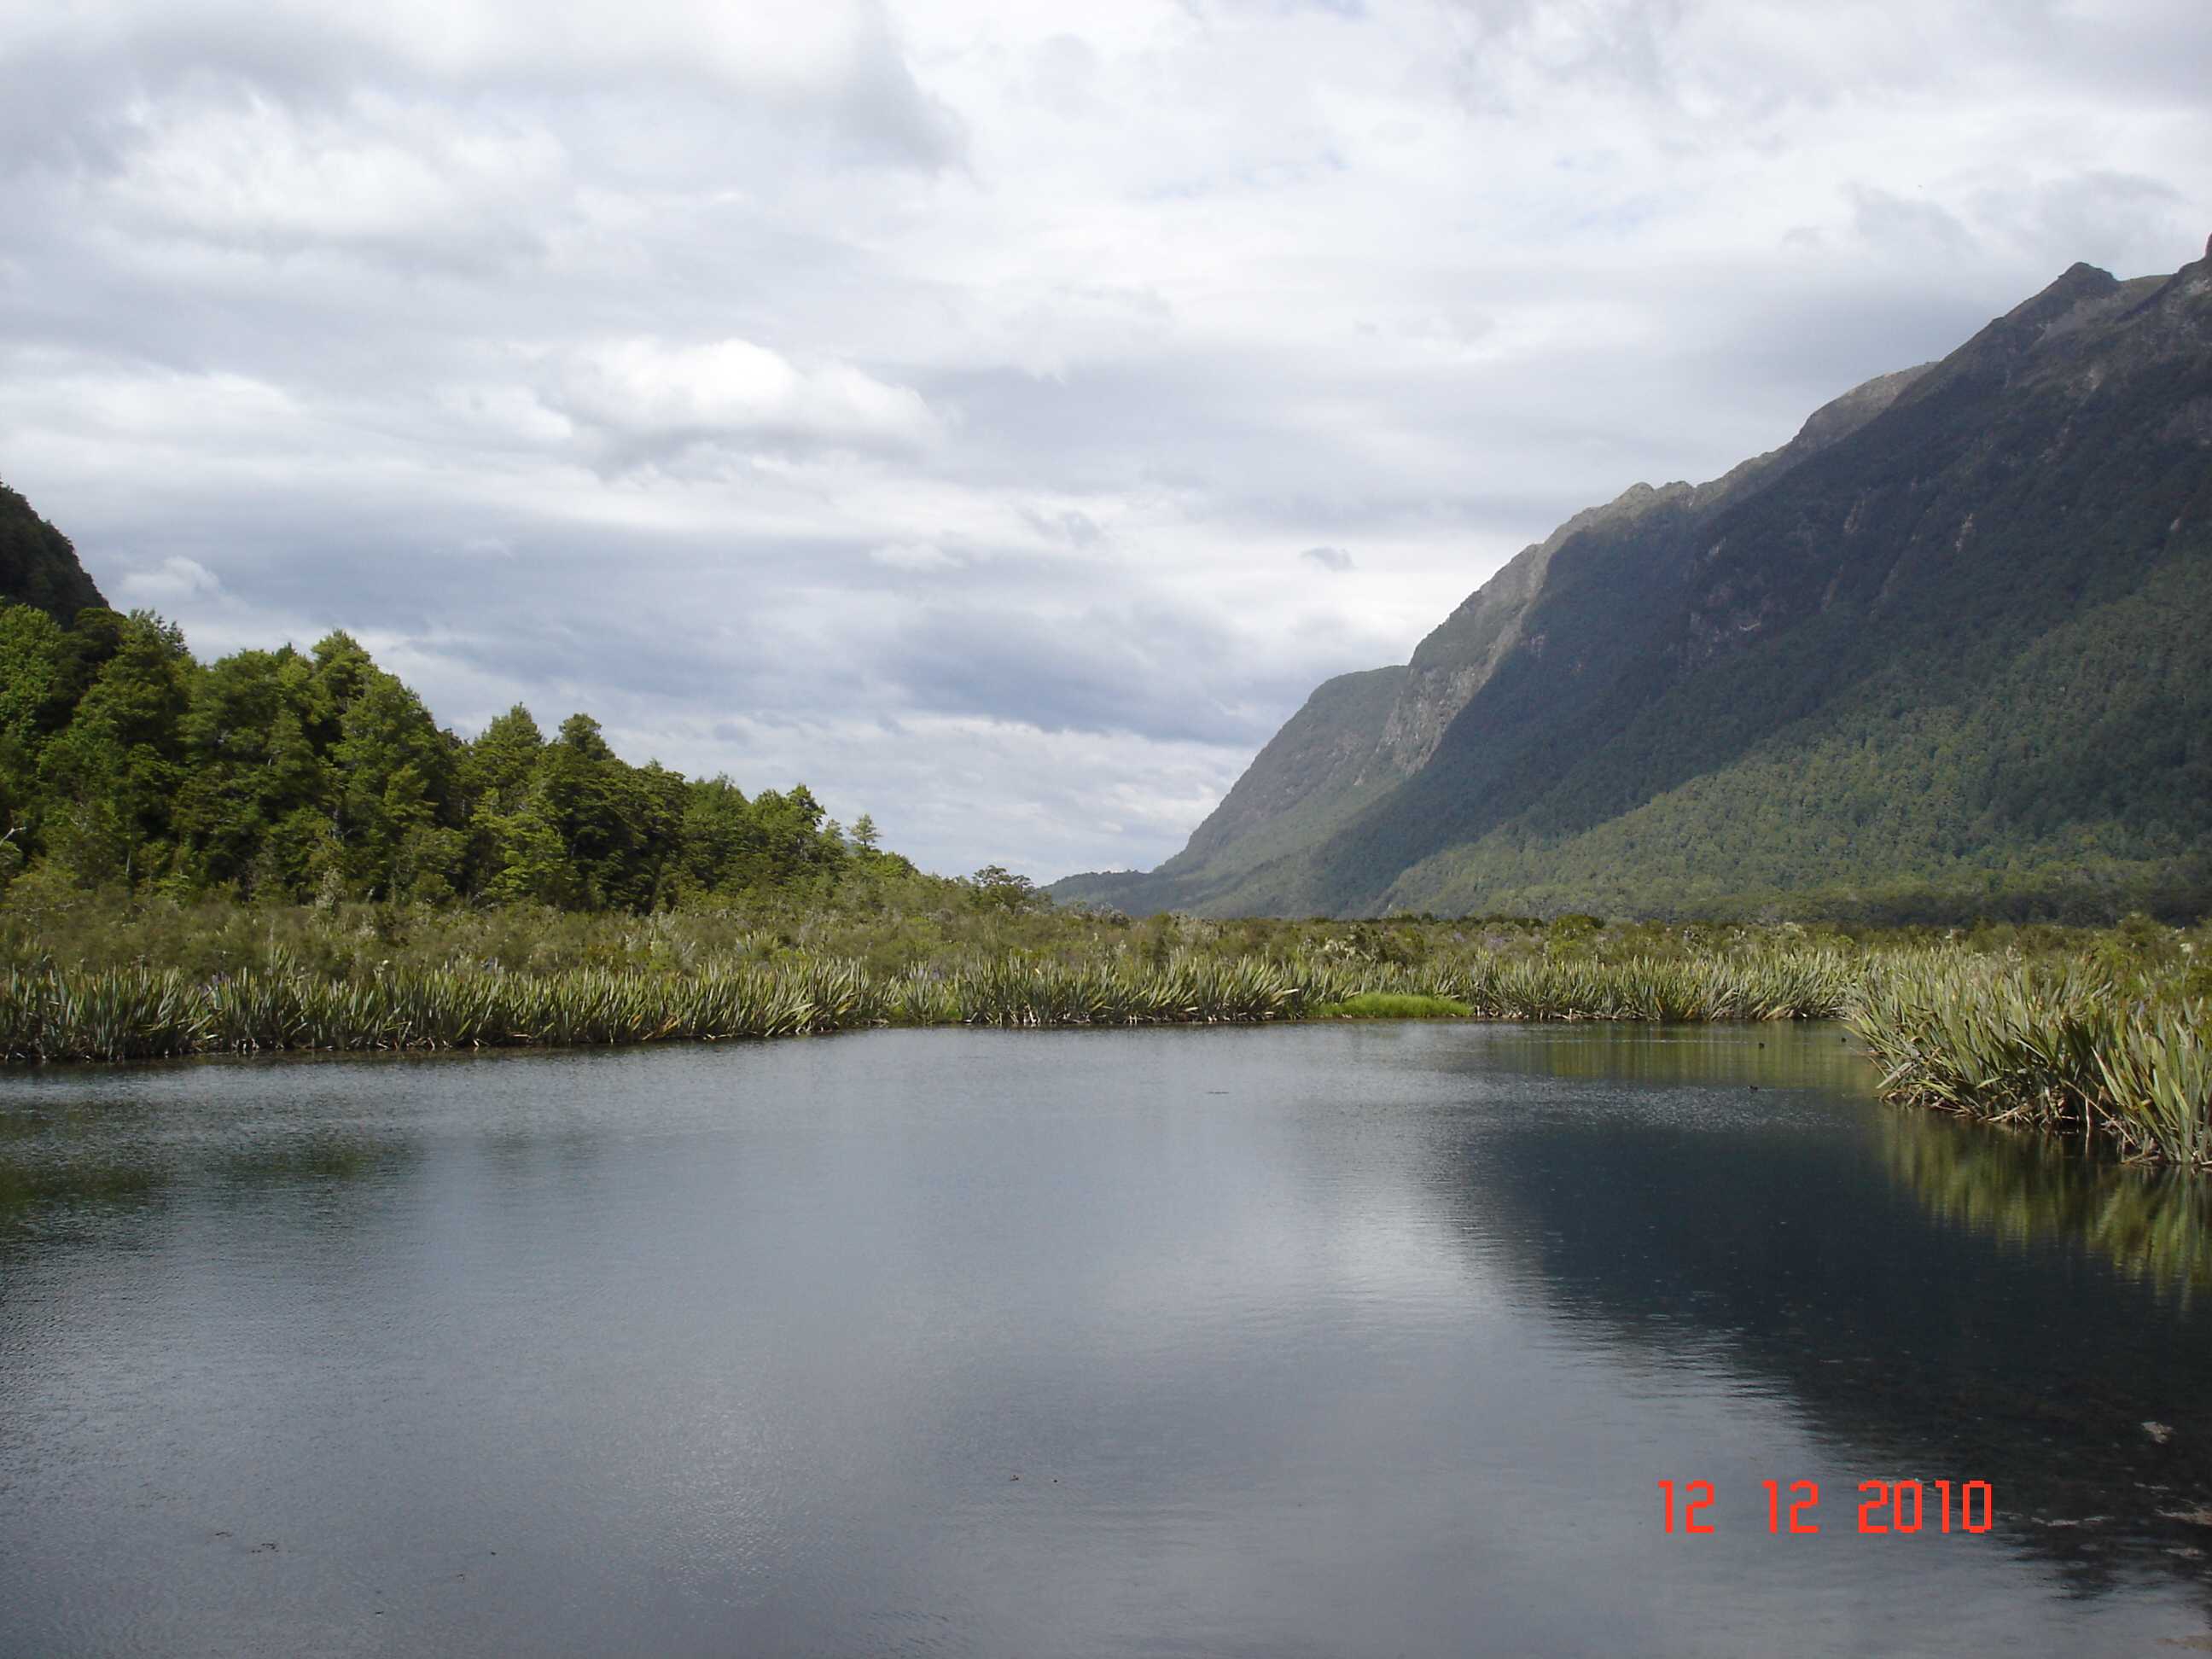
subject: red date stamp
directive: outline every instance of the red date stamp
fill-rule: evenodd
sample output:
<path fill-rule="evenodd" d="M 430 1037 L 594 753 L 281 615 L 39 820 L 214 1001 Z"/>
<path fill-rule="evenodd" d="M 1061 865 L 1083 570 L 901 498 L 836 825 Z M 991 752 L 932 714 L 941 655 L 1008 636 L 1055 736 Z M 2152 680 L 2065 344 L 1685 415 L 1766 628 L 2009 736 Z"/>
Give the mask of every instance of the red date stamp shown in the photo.
<path fill-rule="evenodd" d="M 1968 1482 L 1869 1480 L 1858 1483 L 1857 1534 L 1987 1533 L 1993 1525 L 1993 1492 L 1987 1481 Z M 1819 1484 L 1806 1480 L 1784 1485 L 1771 1479 L 1763 1482 L 1768 1532 L 1773 1534 L 1816 1535 L 1823 1530 L 1818 1515 L 1821 1497 Z M 1662 1479 L 1656 1482 L 1663 1498 L 1663 1531 L 1707 1535 L 1718 1530 L 1708 1514 L 1717 1497 L 1711 1483 L 1699 1480 L 1680 1484 Z"/>

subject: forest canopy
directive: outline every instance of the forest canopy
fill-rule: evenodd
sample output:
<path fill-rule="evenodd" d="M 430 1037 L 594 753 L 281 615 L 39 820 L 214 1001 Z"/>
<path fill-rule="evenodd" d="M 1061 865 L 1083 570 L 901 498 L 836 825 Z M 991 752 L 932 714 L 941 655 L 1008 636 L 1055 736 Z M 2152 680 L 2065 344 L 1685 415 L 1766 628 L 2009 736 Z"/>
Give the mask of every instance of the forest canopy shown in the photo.
<path fill-rule="evenodd" d="M 549 736 L 520 704 L 466 740 L 437 725 L 419 696 L 341 630 L 302 653 L 289 645 L 198 662 L 177 628 L 153 615 L 85 606 L 67 627 L 34 605 L 0 605 L 0 886 L 34 866 L 82 886 L 277 902 L 534 902 L 567 909 L 647 911 L 708 898 L 829 899 L 854 875 L 919 877 L 910 861 L 878 848 L 875 825 L 864 815 L 848 834 L 803 784 L 748 796 L 726 776 L 694 779 L 652 762 L 636 767 L 617 755 L 589 714 L 573 714 Z"/>

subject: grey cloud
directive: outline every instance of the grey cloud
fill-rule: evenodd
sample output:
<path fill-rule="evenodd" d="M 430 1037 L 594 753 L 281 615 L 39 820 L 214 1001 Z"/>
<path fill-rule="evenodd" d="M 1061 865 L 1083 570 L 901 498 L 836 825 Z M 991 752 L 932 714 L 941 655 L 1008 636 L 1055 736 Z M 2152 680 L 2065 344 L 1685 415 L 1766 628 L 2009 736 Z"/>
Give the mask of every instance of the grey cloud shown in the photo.
<path fill-rule="evenodd" d="M 1069 509 L 1054 513 L 1025 507 L 1021 511 L 1022 519 L 1042 534 L 1061 540 L 1077 550 L 1088 550 L 1097 545 L 1104 535 L 1103 530 L 1089 515 L 1080 510 Z"/>
<path fill-rule="evenodd" d="M 1346 550 L 1336 546 L 1319 545 L 1304 549 L 1297 556 L 1330 572 L 1340 574 L 1352 570 L 1354 562 L 1352 556 Z"/>
<path fill-rule="evenodd" d="M 906 455 L 928 448 L 943 434 L 938 417 L 910 388 L 884 382 L 844 362 L 796 363 L 775 351 L 740 338 L 676 341 L 640 337 L 586 344 L 568 352 L 538 392 L 544 404 L 602 434 L 605 460 L 618 471 L 671 461 L 696 448 L 793 452 L 824 447 Z"/>
<path fill-rule="evenodd" d="M 2027 209 L 2016 228 L 2021 240 L 2041 252 L 2055 270 L 2081 259 L 2107 266 L 2124 277 L 2168 268 L 2176 263 L 2175 249 L 2185 249 L 2203 228 L 2189 199 L 2167 181 L 2138 174 L 2100 168 L 2045 182 L 2025 204 L 2015 198 L 1984 202 L 1984 211 L 2002 223 Z"/>
<path fill-rule="evenodd" d="M 1462 97 L 1477 108 L 1503 112 L 1516 107 L 1497 70 L 1507 57 L 1548 81 L 1577 81 L 1601 77 L 1650 96 L 1664 94 L 1672 83 L 1662 40 L 1679 24 L 1687 9 L 1677 0 L 1607 0 L 1568 11 L 1538 0 L 1448 0 L 1447 9 L 1467 23 L 1468 40 L 1457 75 Z"/>
<path fill-rule="evenodd" d="M 831 107 L 842 137 L 859 158 L 890 161 L 931 171 L 963 163 L 967 149 L 966 127 L 956 111 L 921 88 L 892 35 L 880 3 L 866 7 L 869 25 L 866 46 L 853 74 L 843 82 Z"/>
<path fill-rule="evenodd" d="M 1972 251 L 1975 240 L 1964 223 L 1936 202 L 1912 200 L 1874 185 L 1861 184 L 1852 190 L 1854 226 L 1863 239 L 1886 252 L 1900 252 L 1913 257 L 1939 258 Z"/>
<path fill-rule="evenodd" d="M 1049 731 L 1131 733 L 1158 740 L 1240 744 L 1263 739 L 1272 728 L 1271 706 L 1290 694 L 1287 681 L 1304 678 L 1295 671 L 1274 686 L 1255 686 L 1243 675 L 1222 677 L 1218 668 L 1238 656 L 1228 631 L 1205 617 L 1157 606 L 1103 605 L 1069 615 L 933 606 L 908 619 L 886 645 L 879 672 L 922 709 L 1018 721 Z"/>
<path fill-rule="evenodd" d="M 2130 0 L 2129 3 L 2092 9 L 2049 0 L 2022 0 L 1990 15 L 1989 49 L 2080 88 L 2102 93 L 2138 110 L 2154 100 L 2170 107 L 2202 108 L 2207 46 L 2204 13 L 2197 0 Z"/>
<path fill-rule="evenodd" d="M 631 15 L 597 41 L 545 24 L 526 6 L 507 7 L 507 40 L 495 28 L 478 30 L 473 52 L 465 23 L 441 37 L 412 38 L 398 15 L 339 6 L 211 4 L 115 20 L 119 27 L 58 29 L 0 47 L 0 131 L 15 160 L 113 170 L 148 137 L 144 111 L 181 101 L 273 99 L 293 109 L 343 109 L 361 92 L 512 100 L 526 107 L 620 88 L 652 100 L 696 96 L 715 100 L 726 114 L 760 111 L 780 133 L 805 128 L 840 161 L 938 170 L 962 164 L 967 143 L 960 115 L 919 84 L 880 0 L 823 1 L 817 14 L 851 13 L 848 48 L 823 71 L 783 84 L 709 52 L 679 13 L 671 12 L 657 39 L 649 16 Z"/>
<path fill-rule="evenodd" d="M 1374 15 L 1364 0 L 1224 0 L 1221 9 L 1225 11 L 1254 13 L 1264 15 L 1286 16 L 1305 12 L 1322 14 L 1349 21 L 1370 20 Z"/>

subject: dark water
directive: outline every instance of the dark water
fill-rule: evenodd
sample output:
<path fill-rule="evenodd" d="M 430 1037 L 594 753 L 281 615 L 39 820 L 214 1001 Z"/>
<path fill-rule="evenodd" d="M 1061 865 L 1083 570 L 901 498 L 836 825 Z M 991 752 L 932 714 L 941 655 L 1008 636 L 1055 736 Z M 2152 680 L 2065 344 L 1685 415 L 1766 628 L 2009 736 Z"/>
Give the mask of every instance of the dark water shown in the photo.
<path fill-rule="evenodd" d="M 0 1650 L 9 1654 L 1314 1654 L 2175 1652 L 2212 1646 L 2212 1291 L 2202 1187 L 2104 1170 L 1881 1105 L 1833 1030 L 1403 1026 L 1062 1034 L 921 1032 L 605 1054 L 56 1073 L 0 1079 Z M 1860 1480 L 1929 1482 L 1920 1534 L 1858 1534 Z M 1769 1535 L 1764 1480 L 1818 1482 L 1820 1535 Z M 1990 1531 L 1937 1530 L 1936 1480 L 1992 1484 Z M 1712 1483 L 1711 1535 L 1665 1533 L 1660 1480 Z"/>

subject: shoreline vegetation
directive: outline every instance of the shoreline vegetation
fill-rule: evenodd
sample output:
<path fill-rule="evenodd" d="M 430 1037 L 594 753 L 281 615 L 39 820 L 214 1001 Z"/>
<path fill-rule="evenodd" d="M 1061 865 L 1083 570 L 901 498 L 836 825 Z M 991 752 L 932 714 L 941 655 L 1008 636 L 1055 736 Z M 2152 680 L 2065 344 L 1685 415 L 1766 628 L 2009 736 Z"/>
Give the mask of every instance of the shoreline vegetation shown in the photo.
<path fill-rule="evenodd" d="M 712 907 L 637 915 L 518 906 L 472 912 L 422 906 L 188 904 L 20 881 L 0 902 L 0 1055 L 13 1063 L 136 1060 L 195 1054 L 571 1046 L 774 1037 L 895 1024 L 1065 1027 L 1403 1018 L 1675 1022 L 1838 1018 L 1866 1045 L 1888 1098 L 2038 1133 L 2126 1159 L 2212 1169 L 2212 925 L 2185 932 L 2136 917 L 2106 930 L 1998 926 L 1967 932 L 1600 922 L 1596 918 L 1212 921 L 1167 915 L 1146 920 L 1047 906 L 1021 879 L 987 872 L 967 882 L 906 881 L 833 907 Z"/>
<path fill-rule="evenodd" d="M 0 1060 L 131 1060 L 199 1054 L 575 1045 L 775 1036 L 887 1024 L 1057 1026 L 1376 1018 L 1662 1021 L 1842 1018 L 1881 1065 L 1886 1095 L 2152 1162 L 2212 1168 L 2212 926 L 2186 933 L 2138 915 L 2105 931 L 2013 925 L 1942 931 L 1832 925 L 1408 918 L 1369 922 L 1128 917 L 1054 905 L 1025 878 L 991 866 L 964 879 L 931 876 L 885 847 L 871 817 L 840 825 L 805 786 L 757 791 L 621 758 L 588 714 L 572 714 L 550 738 L 519 705 L 464 740 L 349 635 L 200 662 L 161 617 L 84 605 L 67 621 L 32 605 L 0 604 Z M 2000 913 L 2020 892 L 1993 878 L 1987 898 Z"/>

